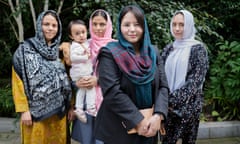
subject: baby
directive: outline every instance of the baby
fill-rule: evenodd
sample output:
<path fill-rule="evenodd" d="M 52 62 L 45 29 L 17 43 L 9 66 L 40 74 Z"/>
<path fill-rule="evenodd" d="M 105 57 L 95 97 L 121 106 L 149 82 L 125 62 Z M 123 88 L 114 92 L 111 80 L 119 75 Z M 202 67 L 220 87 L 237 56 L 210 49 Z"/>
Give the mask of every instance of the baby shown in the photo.
<path fill-rule="evenodd" d="M 71 60 L 70 76 L 73 81 L 76 81 L 82 78 L 90 76 L 93 72 L 93 67 L 92 62 L 90 58 L 90 51 L 89 44 L 87 38 L 87 28 L 85 24 L 82 20 L 74 20 L 69 23 L 68 27 L 69 37 L 70 37 L 72 41 L 70 47 L 70 62 Z M 89 89 L 85 88 L 79 88 L 76 93 L 76 101 L 75 108 L 74 112 L 78 119 L 84 123 L 88 122 L 87 121 L 86 115 L 83 109 L 84 107 L 84 100 L 86 100 L 86 111 L 91 115 L 96 116 L 95 99 L 96 92 L 95 87 Z"/>

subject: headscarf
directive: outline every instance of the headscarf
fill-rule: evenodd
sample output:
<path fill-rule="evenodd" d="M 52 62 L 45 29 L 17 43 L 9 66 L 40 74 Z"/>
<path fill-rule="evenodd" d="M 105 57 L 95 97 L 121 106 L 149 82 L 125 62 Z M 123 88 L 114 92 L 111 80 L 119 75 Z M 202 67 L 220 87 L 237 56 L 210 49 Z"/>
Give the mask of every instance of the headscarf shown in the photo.
<path fill-rule="evenodd" d="M 89 45 L 91 53 L 91 58 L 93 62 L 94 68 L 94 75 L 96 75 L 96 71 L 97 63 L 96 59 L 101 48 L 107 44 L 109 42 L 114 41 L 116 40 L 112 39 L 112 32 L 113 28 L 112 27 L 112 23 L 111 19 L 109 15 L 105 10 L 99 9 L 95 11 L 94 11 L 90 17 L 89 25 L 89 29 L 91 38 L 89 41 Z M 93 14 L 97 11 L 103 11 L 107 16 L 107 21 L 106 30 L 104 36 L 105 37 L 99 37 L 96 35 L 94 33 L 92 29 L 92 22 Z M 96 99 L 95 97 L 96 109 L 98 110 L 100 106 L 103 99 L 101 89 L 99 85 L 97 85 L 96 88 Z"/>
<path fill-rule="evenodd" d="M 133 45 L 126 40 L 123 36 L 121 32 L 121 13 L 123 12 L 124 8 L 121 10 L 118 18 L 117 31 L 118 41 L 120 42 L 114 42 L 110 43 L 106 46 L 111 52 L 116 62 L 120 69 L 132 83 L 134 83 L 136 89 L 136 93 L 137 105 L 140 108 L 144 108 L 148 107 L 152 105 L 152 89 L 151 85 L 152 81 L 154 78 L 154 73 L 156 69 L 156 56 L 154 47 L 151 43 L 148 28 L 146 19 L 142 10 L 142 9 L 137 6 L 133 5 L 131 5 L 126 7 L 131 7 L 139 9 L 144 17 L 144 24 L 143 31 L 144 29 L 143 37 L 139 43 L 141 43 L 140 46 L 140 57 L 135 54 L 135 51 Z"/>
<path fill-rule="evenodd" d="M 166 61 L 165 68 L 165 70 L 170 90 L 170 92 L 172 92 L 177 89 L 178 89 L 184 85 L 186 79 L 188 64 L 190 54 L 192 45 L 200 44 L 200 42 L 196 40 L 195 41 L 195 36 L 196 30 L 194 24 L 194 18 L 192 14 L 189 11 L 185 10 L 176 11 L 171 21 L 170 26 L 171 33 L 174 37 L 173 27 L 172 29 L 173 20 L 174 16 L 175 16 L 180 13 L 182 13 L 184 17 L 184 30 L 182 39 L 177 39 L 173 42 L 173 46 L 174 50 L 170 53 Z"/>
<path fill-rule="evenodd" d="M 91 56 L 93 60 L 96 58 L 99 52 L 100 48 L 104 46 L 109 42 L 114 41 L 114 39 L 112 39 L 112 32 L 113 28 L 112 27 L 112 23 L 111 19 L 109 15 L 105 10 L 99 9 L 95 11 L 94 11 L 90 17 L 89 24 L 89 29 L 91 38 L 89 44 L 89 46 L 91 50 Z M 100 11 L 104 12 L 107 16 L 107 21 L 106 30 L 104 36 L 105 37 L 98 37 L 98 36 L 94 34 L 92 27 L 92 21 L 93 15 L 96 11 Z"/>
<path fill-rule="evenodd" d="M 42 120 L 51 116 L 57 114 L 61 117 L 65 115 L 66 107 L 65 102 L 69 101 L 71 97 L 71 88 L 67 74 L 66 74 L 64 66 L 58 58 L 58 47 L 60 42 L 61 36 L 61 23 L 60 19 L 55 11 L 49 10 L 41 13 L 37 20 L 37 28 L 36 32 L 35 37 L 29 39 L 25 41 L 19 47 L 14 54 L 13 61 L 14 68 L 16 72 L 20 77 L 23 81 L 25 93 L 27 97 L 30 111 L 34 121 Z M 48 46 L 43 33 L 42 27 L 42 23 L 44 16 L 49 14 L 54 16 L 57 20 L 58 24 L 58 32 L 55 37 L 52 41 L 51 45 Z"/>
<path fill-rule="evenodd" d="M 34 46 L 39 53 L 44 57 L 48 59 L 50 59 L 54 60 L 58 58 L 58 48 L 61 40 L 62 30 L 62 25 L 59 17 L 56 13 L 56 12 L 52 10 L 47 10 L 49 11 L 42 12 L 38 17 L 36 25 L 37 25 L 36 33 L 34 38 L 32 39 L 31 40 L 34 45 Z M 50 12 L 56 15 L 58 24 L 58 32 L 55 37 L 51 42 L 51 44 L 49 47 L 45 39 L 42 28 L 42 23 L 43 17 L 47 14 L 45 13 L 49 13 Z"/>

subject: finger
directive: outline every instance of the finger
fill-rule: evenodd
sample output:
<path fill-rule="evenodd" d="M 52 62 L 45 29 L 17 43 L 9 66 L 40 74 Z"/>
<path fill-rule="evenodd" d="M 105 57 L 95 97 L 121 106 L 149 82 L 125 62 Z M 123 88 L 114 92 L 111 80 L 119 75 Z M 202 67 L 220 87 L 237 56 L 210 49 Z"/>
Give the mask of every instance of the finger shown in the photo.
<path fill-rule="evenodd" d="M 31 121 L 23 121 L 22 124 L 27 126 L 31 125 Z"/>
<path fill-rule="evenodd" d="M 146 138 L 147 137 L 151 137 L 156 135 L 156 131 L 150 129 L 147 133 L 145 133 Z"/>
<path fill-rule="evenodd" d="M 29 122 L 29 125 L 32 125 L 33 123 L 31 119 Z"/>

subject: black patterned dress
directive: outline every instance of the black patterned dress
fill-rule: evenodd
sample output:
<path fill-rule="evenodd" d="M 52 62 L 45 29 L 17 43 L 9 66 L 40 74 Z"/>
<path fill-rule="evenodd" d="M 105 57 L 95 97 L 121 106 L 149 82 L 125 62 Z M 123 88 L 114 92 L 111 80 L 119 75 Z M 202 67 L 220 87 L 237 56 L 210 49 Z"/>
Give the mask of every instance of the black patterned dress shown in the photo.
<path fill-rule="evenodd" d="M 190 55 L 185 83 L 181 88 L 175 90 L 169 94 L 169 107 L 172 110 L 169 110 L 166 127 L 167 132 L 167 136 L 163 140 L 163 144 L 176 144 L 177 139 L 182 139 L 182 144 L 194 144 L 197 138 L 198 129 L 199 125 L 199 119 L 202 108 L 203 100 L 203 85 L 208 68 L 208 56 L 206 50 L 202 44 L 198 44 L 192 46 Z M 165 64 L 167 58 L 173 49 L 172 43 L 163 48 L 162 54 L 163 58 Z"/>

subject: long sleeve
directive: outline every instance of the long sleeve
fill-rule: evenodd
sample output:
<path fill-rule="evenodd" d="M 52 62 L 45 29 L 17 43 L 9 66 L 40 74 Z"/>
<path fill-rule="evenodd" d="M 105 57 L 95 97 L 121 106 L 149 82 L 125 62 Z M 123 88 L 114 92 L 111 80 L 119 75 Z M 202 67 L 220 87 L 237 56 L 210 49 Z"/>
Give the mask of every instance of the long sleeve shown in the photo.
<path fill-rule="evenodd" d="M 13 67 L 12 69 L 12 89 L 13 99 L 15 104 L 15 108 L 16 112 L 24 112 L 29 110 L 28 102 L 27 100 L 27 96 L 25 95 L 23 82 L 22 81 L 15 71 Z"/>
<path fill-rule="evenodd" d="M 77 42 L 72 42 L 72 44 L 70 48 L 70 59 L 72 63 L 76 63 L 85 62 L 89 60 L 89 57 L 87 52 L 81 45 L 76 43 Z"/>
<path fill-rule="evenodd" d="M 158 78 L 159 84 L 156 96 L 155 104 L 155 108 L 154 112 L 156 113 L 160 113 L 164 114 L 165 119 L 167 117 L 168 109 L 168 98 L 169 92 L 167 80 L 164 68 L 163 60 L 161 56 L 160 57 L 159 52 L 157 49 L 157 58 L 158 56 L 157 62 L 157 66 L 159 73 L 159 80 Z"/>

